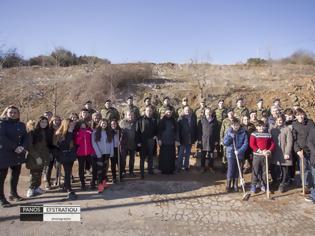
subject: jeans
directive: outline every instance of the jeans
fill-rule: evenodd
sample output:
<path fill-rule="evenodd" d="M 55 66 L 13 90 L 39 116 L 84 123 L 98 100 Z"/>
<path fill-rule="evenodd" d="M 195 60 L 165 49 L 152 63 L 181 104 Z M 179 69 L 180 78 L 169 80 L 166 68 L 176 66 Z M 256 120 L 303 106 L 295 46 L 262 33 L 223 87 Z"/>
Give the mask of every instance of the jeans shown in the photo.
<path fill-rule="evenodd" d="M 87 168 L 86 169 L 86 165 L 88 162 L 91 167 L 91 156 L 81 156 L 76 159 L 78 159 L 79 167 L 79 176 L 82 187 L 83 186 L 85 185 L 85 171 Z"/>
<path fill-rule="evenodd" d="M 21 170 L 21 165 L 16 165 L 18 166 L 14 166 L 8 167 L 11 169 L 10 188 L 10 194 L 13 196 L 17 196 L 17 187 L 20 174 Z M 0 199 L 1 199 L 5 198 L 4 191 L 4 183 L 8 172 L 8 168 L 3 168 L 5 169 L 0 169 Z"/>
<path fill-rule="evenodd" d="M 64 181 L 64 188 L 68 191 L 72 191 L 71 183 L 72 169 L 74 162 L 67 162 L 69 163 L 64 163 L 62 164 L 64 171 L 64 176 L 65 174 Z"/>
<path fill-rule="evenodd" d="M 256 185 L 259 181 L 262 181 L 264 186 L 266 186 L 267 178 L 266 165 L 266 158 L 263 156 L 259 156 L 254 154 L 253 159 L 252 176 L 252 185 Z"/>
<path fill-rule="evenodd" d="M 182 167 L 184 164 L 184 168 L 188 168 L 189 166 L 189 160 L 191 152 L 191 144 L 186 144 L 188 145 L 180 145 L 179 149 L 178 166 L 179 171 Z"/>
<path fill-rule="evenodd" d="M 121 161 L 121 172 L 124 173 L 126 172 L 126 163 L 127 155 L 129 155 L 129 172 L 131 175 L 134 171 L 135 154 L 135 150 L 125 149 L 122 150 Z"/>
<path fill-rule="evenodd" d="M 147 157 L 148 161 L 148 171 L 149 173 L 153 173 L 153 157 L 155 144 L 155 140 L 151 139 L 149 139 L 142 143 L 142 145 L 140 155 L 140 168 L 141 176 L 144 176 L 144 166 L 145 160 Z"/>
<path fill-rule="evenodd" d="M 202 151 L 201 156 L 201 167 L 205 168 L 206 157 L 208 157 L 209 162 L 208 163 L 208 167 L 214 168 L 213 167 L 213 161 L 214 157 L 213 152 L 207 151 Z"/>
<path fill-rule="evenodd" d="M 309 187 L 310 188 L 314 187 L 313 186 L 312 173 L 311 168 L 310 157 L 305 155 L 304 158 L 304 180 L 305 186 Z M 302 162 L 300 157 L 300 167 L 301 167 L 300 169 L 302 168 Z M 302 181 L 302 174 L 301 170 L 300 170 L 301 174 L 300 173 L 301 179 Z"/>
<path fill-rule="evenodd" d="M 237 162 L 235 155 L 230 156 L 232 157 L 227 158 L 227 162 L 228 166 L 227 171 L 227 178 L 228 180 L 233 179 L 239 178 L 239 173 L 238 169 Z M 241 162 L 240 160 L 240 164 L 241 166 Z"/>

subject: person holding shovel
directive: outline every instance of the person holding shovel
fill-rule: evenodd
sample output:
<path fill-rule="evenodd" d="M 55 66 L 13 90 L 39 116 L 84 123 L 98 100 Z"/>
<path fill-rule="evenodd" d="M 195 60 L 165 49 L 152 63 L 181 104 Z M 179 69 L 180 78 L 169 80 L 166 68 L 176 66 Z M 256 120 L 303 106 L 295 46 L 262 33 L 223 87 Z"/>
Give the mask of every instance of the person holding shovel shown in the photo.
<path fill-rule="evenodd" d="M 250 146 L 253 151 L 252 175 L 251 192 L 256 194 L 256 186 L 258 181 L 262 182 L 260 191 L 266 192 L 267 177 L 268 173 L 266 169 L 267 163 L 267 158 L 271 157 L 271 152 L 275 149 L 275 144 L 271 136 L 271 134 L 267 133 L 264 129 L 264 121 L 258 121 L 256 128 L 257 131 L 252 133 L 250 137 Z"/>
<path fill-rule="evenodd" d="M 244 154 L 248 147 L 248 138 L 245 130 L 241 127 L 240 120 L 236 118 L 232 119 L 231 127 L 227 131 L 224 137 L 223 144 L 226 146 L 228 167 L 227 172 L 227 177 L 226 192 L 230 192 L 232 187 L 236 193 L 238 190 L 238 178 L 240 173 L 238 173 L 238 167 L 236 158 L 238 158 L 241 162 L 244 158 Z"/>

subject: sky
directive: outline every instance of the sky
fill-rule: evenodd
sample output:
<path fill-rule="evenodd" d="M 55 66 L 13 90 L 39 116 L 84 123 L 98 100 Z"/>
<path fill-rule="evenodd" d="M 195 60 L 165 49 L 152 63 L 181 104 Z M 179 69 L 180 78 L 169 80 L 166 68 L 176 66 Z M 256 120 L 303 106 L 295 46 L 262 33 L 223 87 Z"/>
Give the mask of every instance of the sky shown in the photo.
<path fill-rule="evenodd" d="M 300 49 L 315 51 L 315 0 L 144 0 L 6 0 L 0 0 L 0 45 L 4 48 L 16 48 L 25 59 L 42 54 L 48 55 L 55 47 L 63 47 L 79 55 L 93 55 L 108 59 L 114 63 L 139 62 L 167 62 L 184 63 L 192 60 L 200 62 L 208 62 L 216 64 L 231 64 L 241 62 L 245 62 L 247 58 L 255 57 L 268 58 L 280 58 L 285 57 Z"/>

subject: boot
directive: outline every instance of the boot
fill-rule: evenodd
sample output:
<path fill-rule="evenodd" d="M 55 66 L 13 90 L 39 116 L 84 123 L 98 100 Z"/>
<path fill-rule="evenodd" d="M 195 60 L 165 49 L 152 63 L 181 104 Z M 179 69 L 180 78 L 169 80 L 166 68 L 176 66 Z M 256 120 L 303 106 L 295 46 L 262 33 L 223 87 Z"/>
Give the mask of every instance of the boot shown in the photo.
<path fill-rule="evenodd" d="M 231 183 L 232 183 L 231 179 L 227 179 L 226 186 L 226 192 L 230 192 L 231 190 Z"/>

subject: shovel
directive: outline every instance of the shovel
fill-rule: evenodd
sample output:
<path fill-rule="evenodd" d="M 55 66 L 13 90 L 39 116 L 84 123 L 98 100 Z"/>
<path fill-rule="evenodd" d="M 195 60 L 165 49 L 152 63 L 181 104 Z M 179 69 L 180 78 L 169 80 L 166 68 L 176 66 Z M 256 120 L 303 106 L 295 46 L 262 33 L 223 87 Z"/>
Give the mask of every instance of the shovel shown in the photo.
<path fill-rule="evenodd" d="M 239 160 L 238 157 L 239 156 L 235 156 L 237 163 L 239 174 L 240 183 L 242 187 L 243 193 L 242 201 L 243 200 L 244 201 L 248 201 L 250 197 L 250 193 L 248 191 L 246 194 L 245 185 L 245 181 L 242 175 L 242 173 Z M 235 140 L 234 138 L 233 141 L 234 151 L 236 151 L 236 147 Z"/>

